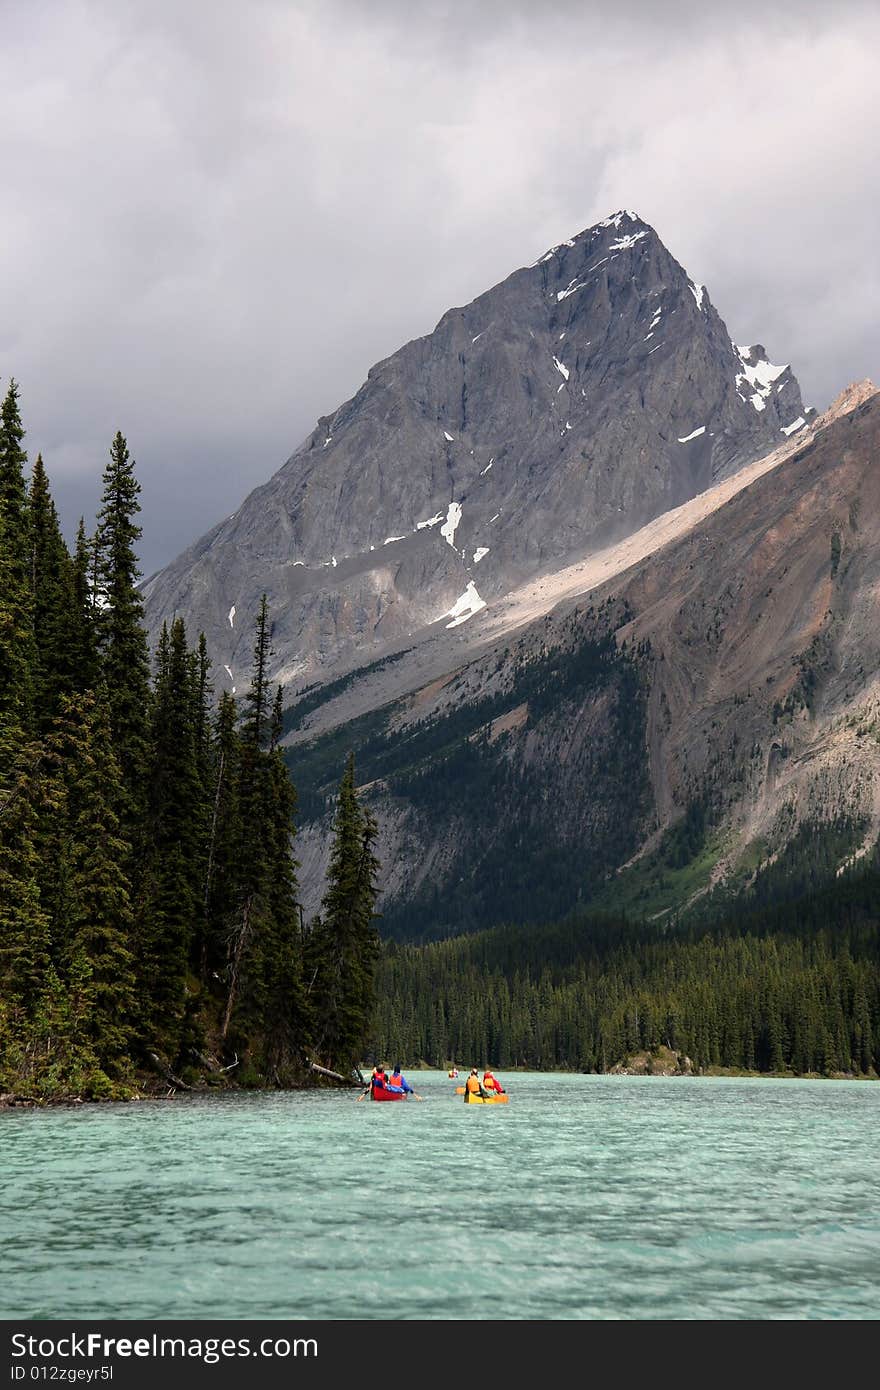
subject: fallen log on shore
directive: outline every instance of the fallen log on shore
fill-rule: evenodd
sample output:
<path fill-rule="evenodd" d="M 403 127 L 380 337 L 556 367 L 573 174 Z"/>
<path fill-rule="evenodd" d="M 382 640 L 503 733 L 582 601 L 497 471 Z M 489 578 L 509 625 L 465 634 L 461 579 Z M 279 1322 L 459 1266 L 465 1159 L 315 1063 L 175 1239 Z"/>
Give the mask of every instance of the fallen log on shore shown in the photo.
<path fill-rule="evenodd" d="M 320 1074 L 336 1081 L 348 1087 L 361 1089 L 363 1086 L 363 1081 L 358 1081 L 351 1077 L 346 1077 L 336 1072 L 312 1062 L 309 1066 L 310 1071 Z"/>

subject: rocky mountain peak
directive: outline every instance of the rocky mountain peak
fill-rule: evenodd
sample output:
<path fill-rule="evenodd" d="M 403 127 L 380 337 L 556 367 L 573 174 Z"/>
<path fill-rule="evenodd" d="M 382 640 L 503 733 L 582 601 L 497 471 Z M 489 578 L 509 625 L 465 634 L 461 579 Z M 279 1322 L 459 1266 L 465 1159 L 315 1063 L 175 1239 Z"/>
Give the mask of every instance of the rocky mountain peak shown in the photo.
<path fill-rule="evenodd" d="M 442 624 L 468 643 L 478 638 L 482 612 L 512 587 L 619 538 L 775 447 L 807 420 L 796 381 L 788 368 L 775 368 L 762 347 L 735 348 L 704 287 L 692 281 L 649 225 L 632 212 L 620 211 L 556 246 L 470 303 L 446 312 L 434 330 L 373 367 L 357 394 L 325 418 L 268 483 L 251 494 L 235 514 L 144 587 L 152 629 L 178 611 L 206 635 L 232 686 L 246 672 L 250 634 L 244 616 L 254 612 L 265 590 L 274 614 L 278 673 L 288 682 L 319 679 L 416 641 Z"/>

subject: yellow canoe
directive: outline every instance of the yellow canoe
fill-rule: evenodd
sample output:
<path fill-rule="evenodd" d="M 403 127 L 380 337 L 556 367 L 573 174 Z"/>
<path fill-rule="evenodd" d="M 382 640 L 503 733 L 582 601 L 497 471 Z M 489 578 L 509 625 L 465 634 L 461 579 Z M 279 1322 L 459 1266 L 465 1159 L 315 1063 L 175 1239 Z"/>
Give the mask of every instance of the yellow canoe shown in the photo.
<path fill-rule="evenodd" d="M 509 1103 L 509 1097 L 507 1093 L 486 1097 L 475 1096 L 466 1103 L 473 1104 L 505 1104 Z M 456 1088 L 456 1094 L 464 1095 L 464 1087 Z"/>

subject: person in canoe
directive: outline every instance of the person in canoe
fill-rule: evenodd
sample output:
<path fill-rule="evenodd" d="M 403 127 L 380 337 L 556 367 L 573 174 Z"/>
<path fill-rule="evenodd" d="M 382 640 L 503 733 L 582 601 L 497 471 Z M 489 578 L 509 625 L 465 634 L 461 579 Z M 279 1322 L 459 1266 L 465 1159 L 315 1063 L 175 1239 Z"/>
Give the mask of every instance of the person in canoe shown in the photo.
<path fill-rule="evenodd" d="M 457 1067 L 453 1066 L 453 1068 L 449 1070 L 448 1075 L 449 1079 L 456 1079 L 459 1075 L 459 1071 Z"/>
<path fill-rule="evenodd" d="M 389 1083 L 390 1089 L 395 1089 L 400 1090 L 405 1094 L 414 1094 L 413 1089 L 403 1075 L 400 1066 L 396 1065 L 391 1075 Z"/>
<path fill-rule="evenodd" d="M 399 1094 L 404 1094 L 403 1087 L 394 1083 L 393 1079 L 387 1072 L 383 1065 L 377 1064 L 370 1078 L 370 1087 L 371 1093 L 377 1090 Z"/>
<path fill-rule="evenodd" d="M 486 1098 L 489 1094 L 483 1087 L 480 1081 L 478 1069 L 473 1067 L 466 1081 L 464 1089 L 464 1100 L 467 1104 L 472 1098 Z"/>
<path fill-rule="evenodd" d="M 487 1067 L 484 1073 L 482 1084 L 487 1092 L 497 1094 L 505 1094 L 505 1090 L 495 1076 L 491 1069 Z"/>

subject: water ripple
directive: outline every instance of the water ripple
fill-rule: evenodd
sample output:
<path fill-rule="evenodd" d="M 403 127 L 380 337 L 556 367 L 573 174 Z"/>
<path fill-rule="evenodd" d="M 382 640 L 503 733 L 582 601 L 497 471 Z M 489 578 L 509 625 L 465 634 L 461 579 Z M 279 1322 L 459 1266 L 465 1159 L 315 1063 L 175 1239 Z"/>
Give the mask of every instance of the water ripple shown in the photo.
<path fill-rule="evenodd" d="M 876 1316 L 880 1278 L 880 1192 L 877 1144 L 880 1088 L 862 1083 L 512 1075 L 510 1107 L 465 1108 L 444 1075 L 422 1072 L 413 1080 L 427 1101 L 396 1106 L 356 1105 L 353 1094 L 319 1093 L 209 1097 L 134 1105 L 0 1115 L 0 1152 L 5 1214 L 0 1236 L 2 1317 L 489 1318 L 563 1319 L 859 1318 Z"/>

